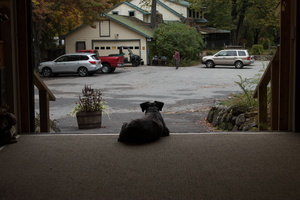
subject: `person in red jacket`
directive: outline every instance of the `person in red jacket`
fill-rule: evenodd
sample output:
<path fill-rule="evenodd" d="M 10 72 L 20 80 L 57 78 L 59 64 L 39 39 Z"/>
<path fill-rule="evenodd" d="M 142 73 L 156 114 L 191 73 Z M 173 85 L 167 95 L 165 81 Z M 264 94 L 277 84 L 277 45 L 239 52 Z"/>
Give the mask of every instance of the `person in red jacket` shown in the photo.
<path fill-rule="evenodd" d="M 180 53 L 176 50 L 175 49 L 174 55 L 173 55 L 176 68 L 177 69 L 178 69 L 180 60 Z"/>

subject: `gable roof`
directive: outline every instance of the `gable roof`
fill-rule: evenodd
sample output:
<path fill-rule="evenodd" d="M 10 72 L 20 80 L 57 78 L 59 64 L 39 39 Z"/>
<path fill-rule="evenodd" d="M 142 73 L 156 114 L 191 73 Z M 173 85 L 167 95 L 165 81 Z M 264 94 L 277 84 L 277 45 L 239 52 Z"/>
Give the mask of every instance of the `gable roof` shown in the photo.
<path fill-rule="evenodd" d="M 148 23 L 146 23 L 134 17 L 118 15 L 110 14 L 104 14 L 102 15 L 113 21 L 122 25 L 146 37 L 147 37 L 151 38 L 153 35 L 153 29 L 152 29 L 150 24 Z M 84 24 L 80 26 L 71 31 L 65 35 L 63 36 L 60 37 L 63 38 L 64 38 L 69 35 L 76 31 L 81 29 L 88 25 L 86 24 Z"/>
<path fill-rule="evenodd" d="M 173 3 L 182 5 L 183 6 L 188 7 L 192 4 L 188 2 L 183 0 L 175 1 L 177 0 L 167 0 Z"/>
<path fill-rule="evenodd" d="M 180 18 L 184 16 L 183 15 L 177 12 L 173 9 L 165 4 L 158 0 L 157 1 L 157 3 L 161 6 L 168 10 L 168 11 L 172 13 L 178 17 Z"/>
<path fill-rule="evenodd" d="M 117 23 L 121 24 L 121 25 L 126 27 L 146 37 L 152 37 L 153 35 L 153 30 L 150 25 L 149 23 L 146 23 L 134 17 L 118 15 L 109 14 L 105 14 L 103 15 Z"/>
<path fill-rule="evenodd" d="M 218 28 L 208 27 L 200 27 L 199 30 L 200 30 L 202 34 L 212 34 L 225 33 L 229 34 L 230 32 L 229 30 L 217 29 Z"/>
<path fill-rule="evenodd" d="M 142 9 L 139 7 L 131 3 L 124 1 L 126 2 L 121 2 L 117 4 L 111 8 L 105 11 L 105 13 L 109 13 L 109 12 L 122 4 L 124 4 L 142 13 L 143 14 L 150 15 L 151 13 L 146 11 L 143 9 Z"/>

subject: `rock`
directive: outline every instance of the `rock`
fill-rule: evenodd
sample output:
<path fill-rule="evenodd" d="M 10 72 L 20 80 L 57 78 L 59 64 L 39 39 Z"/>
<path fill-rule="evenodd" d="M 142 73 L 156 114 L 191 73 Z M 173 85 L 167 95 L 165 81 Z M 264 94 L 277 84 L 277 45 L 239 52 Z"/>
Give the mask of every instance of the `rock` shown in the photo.
<path fill-rule="evenodd" d="M 210 123 L 214 122 L 213 121 L 213 117 L 214 119 L 215 111 L 218 109 L 216 107 L 212 107 L 209 112 L 207 117 L 207 121 Z"/>
<path fill-rule="evenodd" d="M 240 114 L 237 118 L 235 124 L 238 126 L 240 126 L 247 121 L 246 120 L 245 114 Z"/>
<path fill-rule="evenodd" d="M 228 112 L 229 112 L 233 113 L 231 114 L 237 116 L 241 114 L 246 112 L 246 108 L 241 106 L 235 105 L 230 107 L 229 106 Z"/>

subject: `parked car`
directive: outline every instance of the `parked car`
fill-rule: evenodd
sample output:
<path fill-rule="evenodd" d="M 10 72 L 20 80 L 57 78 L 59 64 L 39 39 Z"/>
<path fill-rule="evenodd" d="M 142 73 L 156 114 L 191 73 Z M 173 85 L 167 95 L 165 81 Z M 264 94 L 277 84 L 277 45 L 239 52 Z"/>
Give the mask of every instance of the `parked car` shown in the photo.
<path fill-rule="evenodd" d="M 238 50 L 232 49 L 225 49 L 227 50 L 222 50 L 215 54 L 211 56 L 204 56 L 202 59 L 202 63 L 206 65 L 206 67 L 212 68 L 216 66 L 217 65 L 231 65 L 236 67 L 234 68 L 242 68 L 246 65 L 252 65 L 250 64 L 254 63 L 254 57 L 249 55 L 248 51 L 247 50 L 237 49 Z"/>
<path fill-rule="evenodd" d="M 66 54 L 59 57 L 52 61 L 43 62 L 38 66 L 38 70 L 40 74 L 41 74 L 45 77 L 49 77 L 53 75 L 62 74 L 79 74 L 77 75 L 84 77 L 82 76 L 92 75 L 96 72 L 100 70 L 101 66 L 101 62 L 97 55 L 98 54 L 84 53 L 72 53 L 70 54 Z"/>
<path fill-rule="evenodd" d="M 95 50 L 79 50 L 76 52 L 87 53 L 94 53 L 98 55 L 99 59 L 100 59 L 102 64 L 101 71 L 103 73 L 110 73 L 114 72 L 117 67 L 124 67 L 124 56 L 122 55 L 104 56 L 100 56 L 98 50 L 94 49 Z"/>

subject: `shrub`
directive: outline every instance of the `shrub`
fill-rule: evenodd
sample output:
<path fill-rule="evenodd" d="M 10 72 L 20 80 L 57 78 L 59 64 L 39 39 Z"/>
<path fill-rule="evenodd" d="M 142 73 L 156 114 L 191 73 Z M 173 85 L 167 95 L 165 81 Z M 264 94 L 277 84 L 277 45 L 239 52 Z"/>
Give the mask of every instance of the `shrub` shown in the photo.
<path fill-rule="evenodd" d="M 177 49 L 180 53 L 181 59 L 187 59 L 182 63 L 186 63 L 188 60 L 193 61 L 199 61 L 200 51 L 201 53 L 204 46 L 204 43 L 201 35 L 197 31 L 194 27 L 191 27 L 185 24 L 180 23 L 176 22 L 172 22 L 174 23 L 160 24 L 159 27 L 154 31 L 153 40 L 150 46 L 151 52 L 150 59 L 155 55 L 159 56 L 157 57 L 166 56 L 170 62 L 173 58 L 174 50 Z"/>
<path fill-rule="evenodd" d="M 257 45 L 253 45 L 251 50 L 252 52 L 252 54 L 257 55 L 262 55 L 263 53 L 263 46 L 261 45 L 255 44 Z"/>

